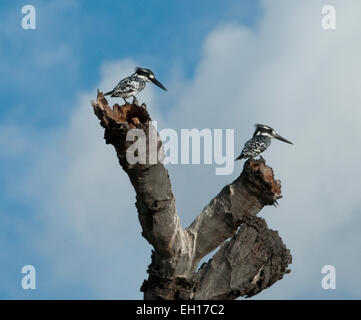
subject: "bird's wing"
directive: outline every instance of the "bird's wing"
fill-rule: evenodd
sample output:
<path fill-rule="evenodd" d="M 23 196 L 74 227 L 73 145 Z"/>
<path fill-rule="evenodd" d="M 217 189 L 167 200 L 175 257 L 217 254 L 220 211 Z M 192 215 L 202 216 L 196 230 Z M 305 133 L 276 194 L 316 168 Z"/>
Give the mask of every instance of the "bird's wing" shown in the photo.
<path fill-rule="evenodd" d="M 260 152 L 261 153 L 267 149 L 269 145 L 266 141 L 262 139 L 260 140 L 257 139 L 256 141 L 256 145 Z"/>
<path fill-rule="evenodd" d="M 139 83 L 136 81 L 135 80 L 133 76 L 131 76 L 126 78 L 125 78 L 119 82 L 115 88 L 114 87 L 114 92 L 130 93 L 135 91 L 138 89 Z"/>
<path fill-rule="evenodd" d="M 242 151 L 242 155 L 243 155 L 246 157 L 250 157 L 250 156 L 254 157 L 257 156 L 267 149 L 268 145 L 263 139 L 253 138 L 246 142 Z"/>

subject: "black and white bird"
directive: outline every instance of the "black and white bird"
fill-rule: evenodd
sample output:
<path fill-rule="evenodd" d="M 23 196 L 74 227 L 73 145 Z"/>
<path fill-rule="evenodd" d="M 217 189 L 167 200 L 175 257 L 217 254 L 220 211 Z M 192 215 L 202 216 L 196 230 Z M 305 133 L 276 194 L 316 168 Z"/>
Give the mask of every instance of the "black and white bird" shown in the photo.
<path fill-rule="evenodd" d="M 256 157 L 266 150 L 270 146 L 271 142 L 271 138 L 275 138 L 284 142 L 291 144 L 294 144 L 276 133 L 274 129 L 266 125 L 259 124 L 255 124 L 256 129 L 254 133 L 252 138 L 246 142 L 242 151 L 240 155 L 235 159 L 238 160 L 252 158 Z"/>
<path fill-rule="evenodd" d="M 114 89 L 104 94 L 105 96 L 110 95 L 113 97 L 122 97 L 127 104 L 126 98 L 133 96 L 135 99 L 135 94 L 136 94 L 144 89 L 146 85 L 146 82 L 151 82 L 155 84 L 167 92 L 167 90 L 155 77 L 154 73 L 149 69 L 138 67 L 136 67 L 135 72 L 130 76 L 123 79 L 116 85 Z"/>

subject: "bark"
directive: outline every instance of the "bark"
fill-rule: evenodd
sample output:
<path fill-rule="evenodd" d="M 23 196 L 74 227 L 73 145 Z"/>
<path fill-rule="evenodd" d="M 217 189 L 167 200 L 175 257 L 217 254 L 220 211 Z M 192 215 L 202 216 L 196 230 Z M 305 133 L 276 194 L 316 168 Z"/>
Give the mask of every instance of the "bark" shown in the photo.
<path fill-rule="evenodd" d="M 157 133 L 151 124 L 151 119 L 144 103 L 140 107 L 136 100 L 122 106 L 115 104 L 112 109 L 100 91 L 96 100 L 91 102 L 95 113 L 105 131 L 104 136 L 106 143 L 114 146 L 121 166 L 128 176 L 136 192 L 136 205 L 142 229 L 142 234 L 153 247 L 151 263 L 148 267 L 149 279 L 145 280 L 141 288 L 145 299 L 234 299 L 240 296 L 248 297 L 256 294 L 282 278 L 284 274 L 289 272 L 288 267 L 292 260 L 289 250 L 285 246 L 277 232 L 268 229 L 265 221 L 255 216 L 266 205 L 275 205 L 281 197 L 281 182 L 274 179 L 273 170 L 265 164 L 264 159 L 246 161 L 239 177 L 221 190 L 219 194 L 208 204 L 189 227 L 182 230 L 168 173 L 161 161 L 163 154 L 162 144 Z M 147 150 L 140 150 L 138 155 L 144 154 L 147 161 L 143 164 L 129 164 L 127 157 L 127 149 L 135 142 L 126 140 L 131 129 L 141 129 L 147 137 Z M 221 246 L 210 261 L 204 264 L 197 270 L 200 260 L 219 246 Z M 154 160 L 148 151 L 155 147 L 159 158 Z"/>

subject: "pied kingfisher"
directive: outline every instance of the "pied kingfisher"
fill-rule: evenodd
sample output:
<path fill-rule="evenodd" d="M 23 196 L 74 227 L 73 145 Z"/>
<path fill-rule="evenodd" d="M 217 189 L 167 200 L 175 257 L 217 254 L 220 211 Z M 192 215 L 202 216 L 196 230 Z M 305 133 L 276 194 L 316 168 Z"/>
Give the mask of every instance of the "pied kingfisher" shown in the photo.
<path fill-rule="evenodd" d="M 112 91 L 105 93 L 104 96 L 109 95 L 112 97 L 122 97 L 126 103 L 128 103 L 126 99 L 132 96 L 135 98 L 135 94 L 141 91 L 145 88 L 147 82 L 152 82 L 164 90 L 167 91 L 167 90 L 155 77 L 153 72 L 149 69 L 144 68 L 136 67 L 135 71 L 132 75 L 121 80 Z"/>
<path fill-rule="evenodd" d="M 276 133 L 275 130 L 268 126 L 260 124 L 255 124 L 256 129 L 254 133 L 252 138 L 246 142 L 242 151 L 238 158 L 235 159 L 238 160 L 250 158 L 253 158 L 259 155 L 263 152 L 270 146 L 271 142 L 271 138 L 275 138 L 284 142 L 291 144 L 294 144 L 287 140 Z"/>

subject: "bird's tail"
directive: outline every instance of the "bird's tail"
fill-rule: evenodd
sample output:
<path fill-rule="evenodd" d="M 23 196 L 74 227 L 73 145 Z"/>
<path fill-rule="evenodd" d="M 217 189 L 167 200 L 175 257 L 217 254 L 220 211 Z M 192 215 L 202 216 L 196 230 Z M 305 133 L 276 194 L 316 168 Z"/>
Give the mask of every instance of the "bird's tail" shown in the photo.
<path fill-rule="evenodd" d="M 238 156 L 235 160 L 236 162 L 236 160 L 240 160 L 243 159 L 243 155 L 242 154 Z"/>
<path fill-rule="evenodd" d="M 112 91 L 114 90 L 110 91 L 104 94 L 104 96 L 110 95 L 114 92 Z"/>

